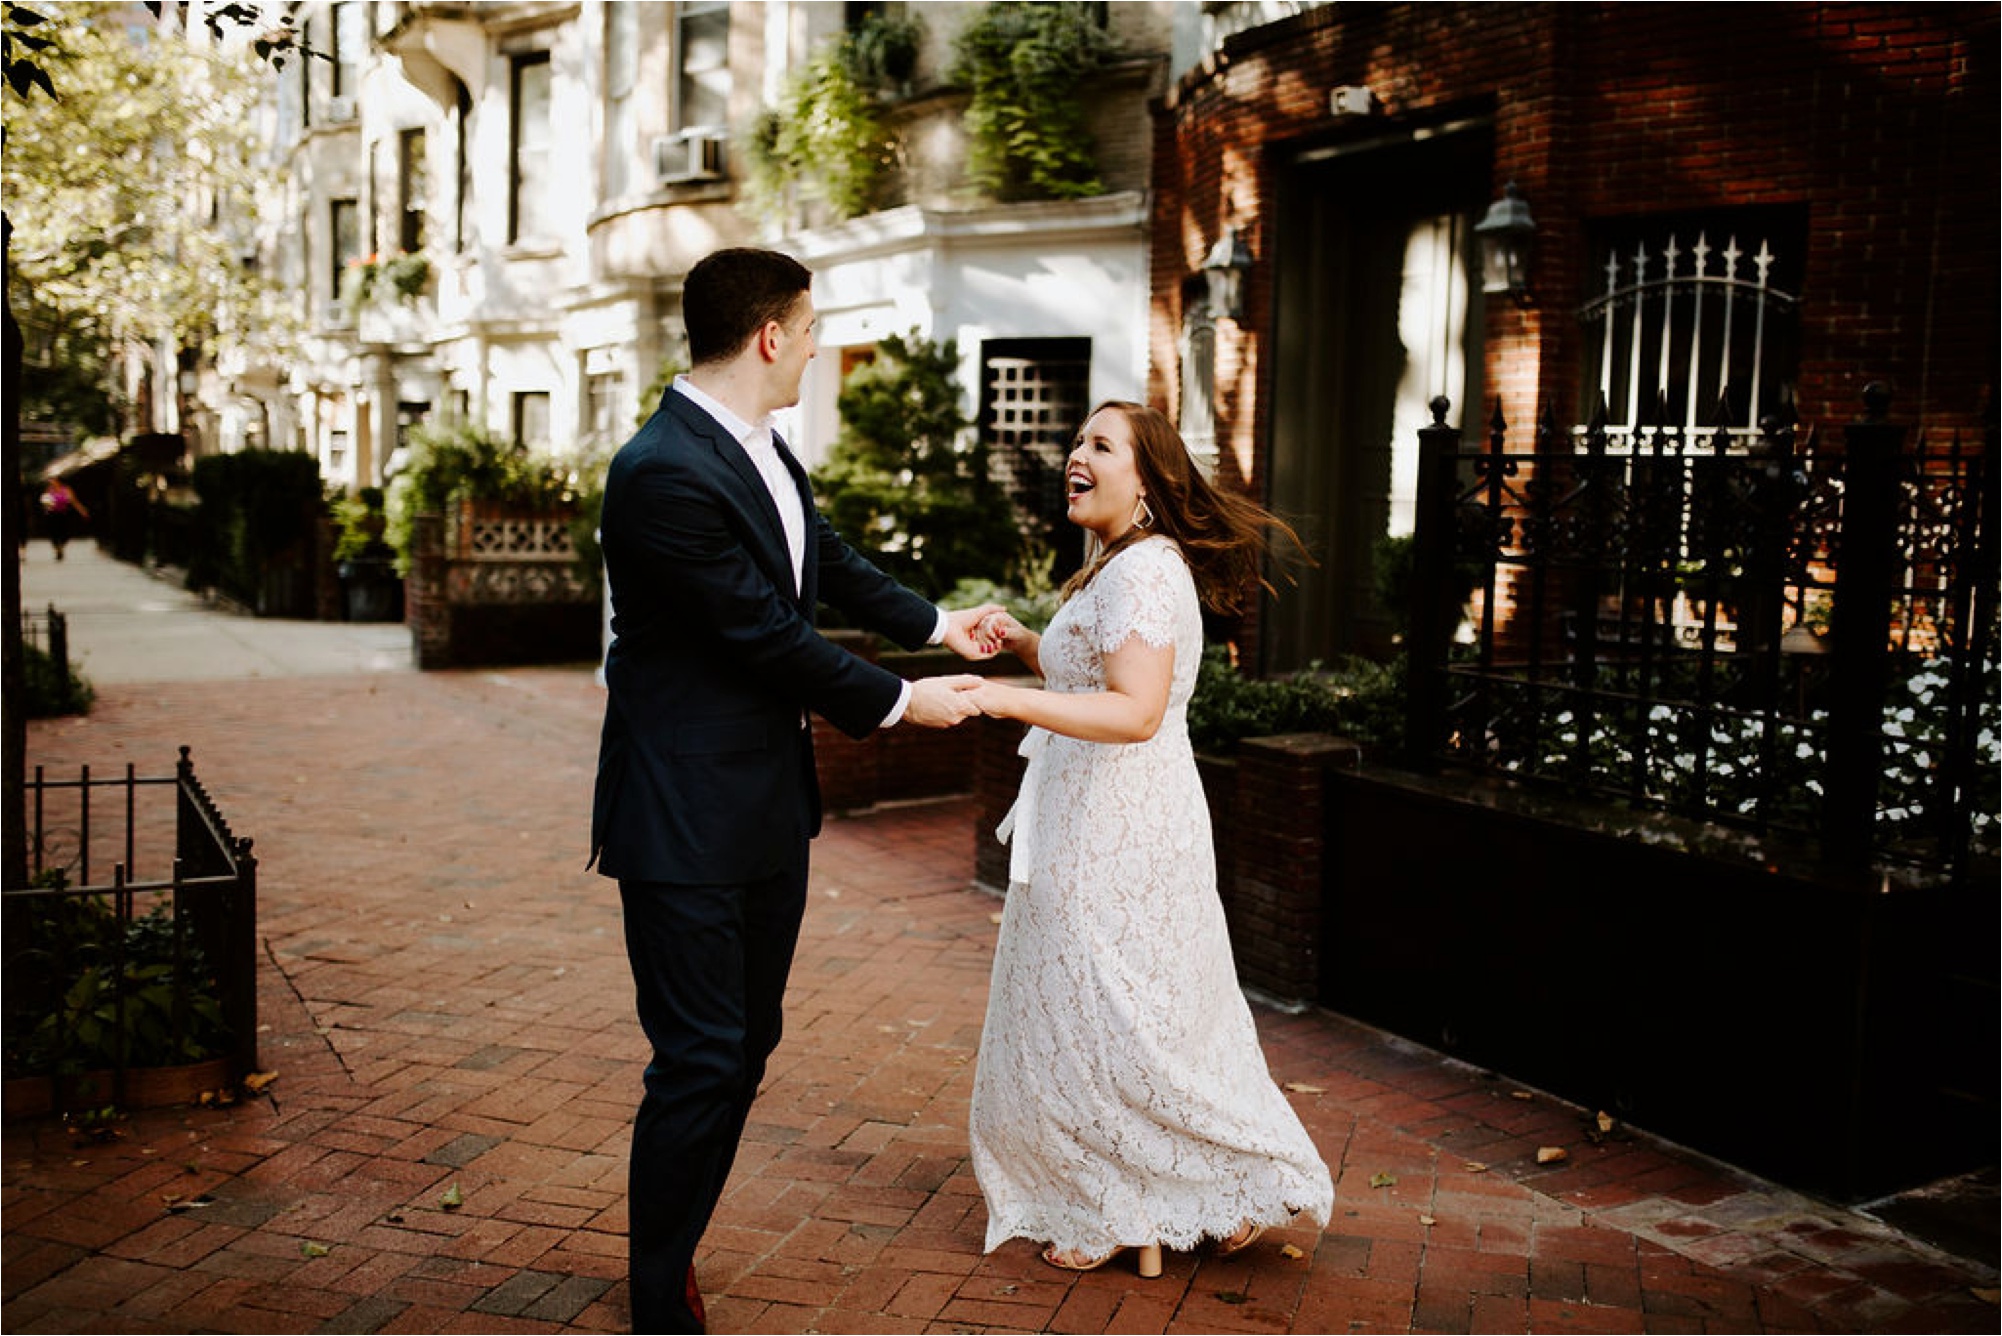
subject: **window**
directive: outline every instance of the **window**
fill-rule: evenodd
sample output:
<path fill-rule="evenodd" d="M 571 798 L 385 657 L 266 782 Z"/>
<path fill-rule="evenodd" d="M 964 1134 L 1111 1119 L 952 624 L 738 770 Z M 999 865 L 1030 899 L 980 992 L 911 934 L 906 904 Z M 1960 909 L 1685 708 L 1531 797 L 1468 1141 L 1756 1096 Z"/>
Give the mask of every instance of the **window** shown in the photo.
<path fill-rule="evenodd" d="M 295 62 L 298 98 L 298 123 L 302 129 L 312 126 L 311 111 L 314 61 L 309 57 L 303 57 Z M 302 51 L 314 50 L 315 31 L 313 21 L 309 18 L 301 23 L 299 34 L 299 46 Z"/>
<path fill-rule="evenodd" d="M 398 182 L 399 204 L 398 248 L 406 253 L 417 253 L 425 244 L 425 215 L 428 186 L 425 132 L 419 128 L 400 132 L 398 143 Z"/>
<path fill-rule="evenodd" d="M 1594 289 L 1599 293 L 1580 312 L 1584 339 L 1579 421 L 1588 422 L 1603 397 L 1610 432 L 1624 438 L 1640 425 L 1679 428 L 1687 435 L 1720 425 L 1747 430 L 1791 400 L 1798 367 L 1798 304 L 1806 239 L 1805 214 L 1795 207 L 1737 209 L 1601 222 L 1590 231 Z"/>
<path fill-rule="evenodd" d="M 367 47 L 364 5 L 356 0 L 345 0 L 332 6 L 334 10 L 331 94 L 337 97 L 354 97 L 360 90 L 362 63 Z"/>
<path fill-rule="evenodd" d="M 530 450 L 546 450 L 550 444 L 550 396 L 546 391 L 514 392 L 513 399 L 513 442 L 519 448 Z"/>
<path fill-rule="evenodd" d="M 625 381 L 623 369 L 613 366 L 597 367 L 592 364 L 598 359 L 588 356 L 584 386 L 584 438 L 592 443 L 609 443 L 619 439 L 627 419 Z"/>
<path fill-rule="evenodd" d="M 603 172 L 603 196 L 608 199 L 620 198 L 632 188 L 633 164 L 638 145 L 634 94 L 637 86 L 638 56 L 638 8 L 630 3 L 606 6 L 605 57 L 606 102 Z"/>
<path fill-rule="evenodd" d="M 358 202 L 354 199 L 335 199 L 330 202 L 331 271 L 330 276 L 330 292 L 336 300 L 341 296 L 344 278 L 349 265 L 359 261 L 362 256 L 361 217 Z"/>
<path fill-rule="evenodd" d="M 455 114 L 453 120 L 454 146 L 453 150 L 456 173 L 453 222 L 453 246 L 455 253 L 463 253 L 467 245 L 467 206 L 471 189 L 471 167 L 468 139 L 468 123 L 472 108 L 470 93 L 466 85 L 455 78 Z"/>
<path fill-rule="evenodd" d="M 699 3 L 682 3 L 676 6 L 676 56 L 678 68 L 676 83 L 675 128 L 683 130 L 701 127 L 725 127 L 729 120 L 730 75 L 728 65 L 729 5 L 726 0 L 703 0 Z"/>
<path fill-rule="evenodd" d="M 1056 570 L 1060 576 L 1078 568 L 1083 560 L 1081 532 L 1067 521 L 1063 474 L 1072 441 L 1088 409 L 1090 340 L 1086 338 L 988 340 L 982 346 L 979 429 L 999 477 L 1018 510 L 1027 532 L 1045 541 L 1057 555 Z"/>
<path fill-rule="evenodd" d="M 413 401 L 399 400 L 397 405 L 395 451 L 407 450 L 411 430 L 428 422 L 431 415 L 431 403 L 427 401 Z"/>
<path fill-rule="evenodd" d="M 547 51 L 515 56 L 511 69 L 511 160 L 508 240 L 512 243 L 548 238 L 552 234 L 551 70 Z"/>

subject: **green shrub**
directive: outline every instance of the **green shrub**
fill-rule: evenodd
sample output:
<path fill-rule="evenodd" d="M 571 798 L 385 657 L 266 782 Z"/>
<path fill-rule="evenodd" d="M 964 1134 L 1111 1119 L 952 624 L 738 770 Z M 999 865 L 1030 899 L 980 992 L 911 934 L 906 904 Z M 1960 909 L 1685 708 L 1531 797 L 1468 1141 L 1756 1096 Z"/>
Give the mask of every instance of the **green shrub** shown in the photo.
<path fill-rule="evenodd" d="M 1075 3 L 1028 3 L 1008 0 L 987 5 L 955 38 L 952 79 L 971 93 L 964 120 L 970 140 L 967 169 L 972 184 L 1000 200 L 1085 198 L 1102 193 L 1080 94 L 1094 73 L 1113 58 L 1113 47 L 1090 5 Z"/>
<path fill-rule="evenodd" d="M 1347 658 L 1332 669 L 1315 668 L 1276 679 L 1248 678 L 1237 670 L 1224 646 L 1206 648 L 1188 715 L 1191 738 L 1198 751 L 1226 753 L 1243 739 L 1304 732 L 1327 733 L 1370 745 L 1393 746 L 1402 738 L 1403 659 L 1381 664 L 1359 658 Z"/>
<path fill-rule="evenodd" d="M 362 558 L 389 555 L 391 551 L 383 536 L 386 529 L 385 494 L 381 488 L 363 488 L 355 495 L 341 495 L 330 500 L 329 508 L 339 528 L 339 534 L 333 554 L 335 563 L 349 562 Z"/>
<path fill-rule="evenodd" d="M 65 677 L 50 655 L 34 644 L 23 642 L 22 647 L 26 718 L 45 718 L 87 713 L 94 699 L 94 690 L 85 678 L 71 669 Z"/>
<path fill-rule="evenodd" d="M 217 587 L 252 607 L 261 606 L 267 578 L 277 570 L 306 568 L 318 522 L 325 513 L 324 492 L 316 457 L 298 451 L 246 450 L 232 454 L 203 456 L 194 462 L 193 483 L 200 501 L 189 579 L 191 587 Z"/>
<path fill-rule="evenodd" d="M 856 217 L 883 205 L 883 189 L 897 158 L 898 146 L 883 119 L 884 88 L 908 85 L 921 36 L 917 22 L 871 14 L 856 28 L 821 48 L 790 82 L 779 105 L 762 113 L 748 138 L 748 201 L 752 212 L 767 219 L 784 219 L 795 196 L 823 201 L 839 221 Z"/>
<path fill-rule="evenodd" d="M 962 577 L 939 601 L 942 607 L 956 610 L 992 603 L 1003 605 L 1024 626 L 1039 633 L 1045 630 L 1061 605 L 1060 589 L 1052 578 L 1056 553 L 1026 538 L 1006 582 L 983 577 Z"/>
<path fill-rule="evenodd" d="M 384 538 L 396 552 L 398 573 L 407 576 L 412 555 L 413 522 L 418 515 L 446 513 L 462 499 L 495 501 L 530 511 L 582 511 L 594 488 L 601 488 L 604 460 L 592 454 L 558 456 L 529 450 L 501 440 L 475 424 L 440 425 L 424 424 L 410 432 L 408 461 L 391 481 L 386 492 Z M 598 575 L 594 562 L 587 576 L 594 582 Z M 591 523 L 595 526 L 595 507 L 591 507 Z"/>
<path fill-rule="evenodd" d="M 1013 508 L 989 471 L 987 450 L 960 409 L 956 342 L 934 343 L 913 332 L 907 337 L 891 335 L 881 342 L 878 357 L 850 374 L 837 400 L 842 428 L 827 462 L 812 477 L 819 506 L 835 529 L 895 578 L 929 598 L 938 599 L 964 579 L 994 577 L 1022 544 Z"/>
<path fill-rule="evenodd" d="M 21 970 L 35 984 L 18 995 L 39 999 L 40 1007 L 7 1016 L 6 1056 L 8 1072 L 72 1074 L 120 1066 L 153 1067 L 200 1062 L 226 1051 L 230 1035 L 222 1017 L 216 981 L 198 945 L 178 927 L 165 900 L 122 926 L 102 895 L 64 895 L 37 900 L 25 932 L 30 942 L 24 950 L 10 942 L 9 971 Z M 44 883 L 59 890 L 65 879 L 59 871 L 44 875 Z"/>

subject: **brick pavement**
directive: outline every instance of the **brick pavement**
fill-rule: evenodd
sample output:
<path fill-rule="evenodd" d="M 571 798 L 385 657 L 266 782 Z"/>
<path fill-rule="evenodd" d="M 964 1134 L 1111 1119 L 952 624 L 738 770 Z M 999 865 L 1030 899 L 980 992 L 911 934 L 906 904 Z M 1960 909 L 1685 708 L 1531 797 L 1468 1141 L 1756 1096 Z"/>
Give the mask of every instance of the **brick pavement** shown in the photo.
<path fill-rule="evenodd" d="M 1 1325 L 8 1331 L 585 1331 L 625 1329 L 623 1164 L 641 1061 L 612 886 L 582 867 L 601 693 L 587 670 L 548 669 L 101 687 L 91 716 L 32 725 L 30 763 L 167 773 L 179 743 L 260 861 L 262 1058 L 279 1075 L 268 1096 L 230 1109 L 172 1109 L 132 1115 L 116 1143 L 75 1143 L 50 1120 L 6 1127 Z M 972 889 L 971 804 L 949 799 L 834 822 L 817 846 L 812 900 L 782 1044 L 698 1267 L 716 1332 L 1997 1331 L 1993 1269 L 1940 1254 L 1866 1216 L 1812 1201 L 1624 1129 L 1595 1143 L 1589 1114 L 1327 1013 L 1257 1012 L 1271 1064 L 1338 1176 L 1331 1228 L 1281 1230 L 1243 1259 L 1171 1254 L 1164 1278 L 1142 1283 L 1125 1267 L 1074 1277 L 1049 1270 L 1021 1240 L 983 1257 L 984 1211 L 966 1159 L 964 1123 L 999 904 Z M 1560 1165 L 1535 1162 L 1546 1144 L 1569 1149 Z"/>

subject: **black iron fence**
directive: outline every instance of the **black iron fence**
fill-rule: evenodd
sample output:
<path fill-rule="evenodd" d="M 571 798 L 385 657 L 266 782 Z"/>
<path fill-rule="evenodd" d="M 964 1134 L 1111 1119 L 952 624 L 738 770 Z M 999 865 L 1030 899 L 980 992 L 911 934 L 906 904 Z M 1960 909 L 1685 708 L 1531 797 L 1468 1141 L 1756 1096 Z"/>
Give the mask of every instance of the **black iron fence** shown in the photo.
<path fill-rule="evenodd" d="M 29 885 L 5 888 L 4 970 L 7 1076 L 111 1074 L 110 1103 L 124 1103 L 128 1071 L 226 1059 L 231 1081 L 256 1070 L 256 864 L 249 839 L 235 836 L 195 774 L 185 746 L 171 777 L 140 777 L 130 765 L 116 778 L 95 777 L 86 765 L 75 779 L 49 778 L 39 766 L 25 789 L 31 839 Z"/>
<path fill-rule="evenodd" d="M 47 657 L 59 679 L 66 679 L 71 670 L 69 656 L 67 620 L 65 615 L 51 603 L 43 614 L 24 613 L 21 620 L 23 643 L 38 650 Z"/>
<path fill-rule="evenodd" d="M 1422 431 L 1411 619 L 1407 752 L 1416 767 L 1461 766 L 1539 786 L 1809 841 L 1825 869 L 1846 876 L 1960 885 L 1995 859 L 2002 797 L 1998 797 L 1996 434 L 1915 444 L 1887 416 L 1889 395 L 1872 386 L 1863 418 L 1828 438 L 1775 423 L 1754 434 L 1644 427 L 1617 439 L 1599 421 L 1574 434 L 1545 417 L 1530 451 L 1510 451 L 1498 409 L 1485 442 L 1465 442 L 1436 399 L 1433 426 Z"/>

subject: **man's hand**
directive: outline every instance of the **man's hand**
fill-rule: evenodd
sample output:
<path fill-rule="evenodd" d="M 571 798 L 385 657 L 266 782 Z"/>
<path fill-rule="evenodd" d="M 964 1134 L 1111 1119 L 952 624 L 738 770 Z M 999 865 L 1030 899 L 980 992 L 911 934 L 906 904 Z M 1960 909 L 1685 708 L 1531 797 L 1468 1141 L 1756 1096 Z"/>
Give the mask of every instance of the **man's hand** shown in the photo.
<path fill-rule="evenodd" d="M 980 712 L 972 692 L 982 684 L 983 678 L 970 675 L 923 678 L 912 683 L 911 699 L 902 721 L 924 727 L 943 728 L 955 725 L 972 715 Z"/>
<path fill-rule="evenodd" d="M 980 634 L 980 624 L 996 614 L 1005 615 L 1005 609 L 997 604 L 988 603 L 974 608 L 951 611 L 946 614 L 946 627 L 943 643 L 963 658 L 972 661 L 979 661 L 991 658 L 1001 650 L 1003 644 L 996 636 Z"/>

